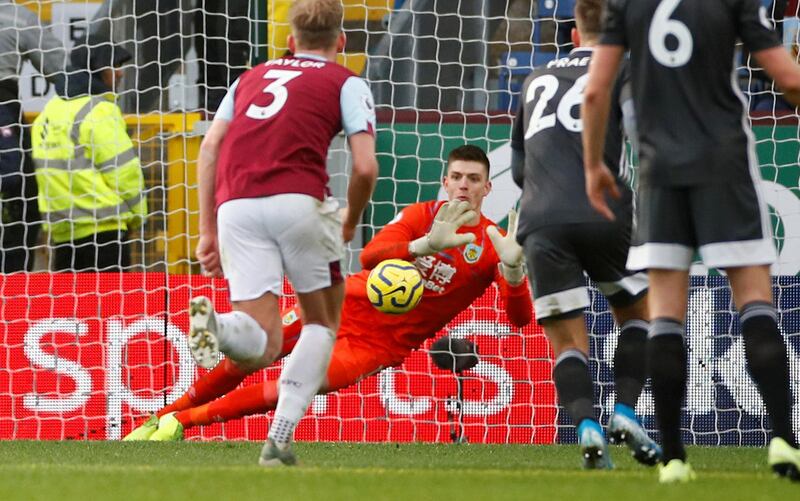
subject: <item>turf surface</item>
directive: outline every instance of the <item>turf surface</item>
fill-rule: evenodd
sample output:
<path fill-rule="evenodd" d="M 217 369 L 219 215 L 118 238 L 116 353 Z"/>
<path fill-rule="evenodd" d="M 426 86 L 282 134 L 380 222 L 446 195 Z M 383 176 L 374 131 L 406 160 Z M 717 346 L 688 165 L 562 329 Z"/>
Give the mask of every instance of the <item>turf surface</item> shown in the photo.
<path fill-rule="evenodd" d="M 800 500 L 800 484 L 773 478 L 766 465 L 766 450 L 750 448 L 690 448 L 688 455 L 700 478 L 690 485 L 658 485 L 655 470 L 639 466 L 627 454 L 627 448 L 614 448 L 612 452 L 617 468 L 613 471 L 581 471 L 577 446 L 500 446 L 468 445 L 299 443 L 295 449 L 303 465 L 292 469 L 265 470 L 256 464 L 261 444 L 245 442 L 219 443 L 30 442 L 0 442 L 0 500 L 90 500 L 99 499 L 208 500 L 247 499 L 282 500 L 299 499 L 351 500 L 406 499 L 410 500 L 533 499 L 578 501 L 611 499 L 664 500 Z"/>

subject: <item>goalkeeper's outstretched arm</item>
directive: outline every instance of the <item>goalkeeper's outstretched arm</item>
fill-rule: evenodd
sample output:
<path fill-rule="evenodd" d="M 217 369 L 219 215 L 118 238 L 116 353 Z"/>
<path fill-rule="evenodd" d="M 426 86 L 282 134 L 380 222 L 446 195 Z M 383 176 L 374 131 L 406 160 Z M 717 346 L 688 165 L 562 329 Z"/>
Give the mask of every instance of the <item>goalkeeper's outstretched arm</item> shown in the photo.
<path fill-rule="evenodd" d="M 382 228 L 363 249 L 359 259 L 364 269 L 372 269 L 383 260 L 395 258 L 413 261 L 414 257 L 409 252 L 408 247 L 410 241 L 425 233 L 425 229 L 421 228 L 419 224 L 423 217 L 422 211 L 424 210 L 422 204 L 414 204 L 407 207 L 397 215 L 395 219 Z"/>
<path fill-rule="evenodd" d="M 452 201 L 439 205 L 432 225 L 430 222 L 432 214 L 425 212 L 437 206 L 423 203 L 414 204 L 404 209 L 395 219 L 376 234 L 362 252 L 360 260 L 363 268 L 372 269 L 383 260 L 393 258 L 411 260 L 419 256 L 432 255 L 439 251 L 463 245 L 474 240 L 475 236 L 471 233 L 457 233 L 458 229 L 477 215 L 467 202 Z"/>
<path fill-rule="evenodd" d="M 510 320 L 515 326 L 520 327 L 524 326 L 531 322 L 533 306 L 531 299 L 531 294 L 524 271 L 524 262 L 523 249 L 516 241 L 518 225 L 518 214 L 512 209 L 508 215 L 508 231 L 504 234 L 495 226 L 488 227 L 487 232 L 500 261 L 494 278 L 500 288 L 501 296 Z"/>
<path fill-rule="evenodd" d="M 523 279 L 519 284 L 515 285 L 510 284 L 502 275 L 499 269 L 495 277 L 495 281 L 499 285 L 501 297 L 510 322 L 517 327 L 523 327 L 529 324 L 533 319 L 533 307 L 530 288 L 527 279 Z"/>

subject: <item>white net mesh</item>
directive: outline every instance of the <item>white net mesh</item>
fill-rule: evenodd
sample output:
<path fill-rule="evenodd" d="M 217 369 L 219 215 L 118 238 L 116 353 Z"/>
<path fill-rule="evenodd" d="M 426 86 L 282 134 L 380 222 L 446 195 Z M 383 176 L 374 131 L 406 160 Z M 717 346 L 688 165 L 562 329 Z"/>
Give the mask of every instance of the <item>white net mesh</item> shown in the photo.
<path fill-rule="evenodd" d="M 25 13 L 0 0 L 0 65 L 3 94 L 2 109 L 3 270 L 0 287 L 0 439 L 119 438 L 130 430 L 134 420 L 178 398 L 198 375 L 182 339 L 189 323 L 185 310 L 190 295 L 213 295 L 223 311 L 228 308 L 224 284 L 200 278 L 192 252 L 197 234 L 196 159 L 200 138 L 226 89 L 241 71 L 255 62 L 284 51 L 287 0 L 236 2 L 197 0 L 26 2 Z M 569 50 L 573 3 L 567 0 L 450 1 L 436 0 L 345 0 L 348 44 L 341 62 L 368 80 L 378 103 L 379 184 L 345 266 L 355 272 L 360 248 L 405 205 L 439 197 L 443 160 L 453 147 L 469 142 L 491 151 L 493 189 L 483 208 L 487 216 L 501 222 L 520 195 L 510 176 L 510 126 L 519 88 L 529 69 Z M 144 175 L 148 214 L 145 225 L 129 233 L 132 262 L 126 273 L 50 273 L 55 260 L 53 242 L 38 229 L 32 164 L 24 168 L 21 154 L 30 151 L 19 132 L 20 104 L 29 125 L 57 90 L 52 74 L 38 62 L 37 50 L 57 54 L 39 28 L 24 25 L 34 12 L 66 50 L 86 42 L 88 32 L 121 45 L 131 53 L 118 99 Z M 298 438 L 313 440 L 450 440 L 462 430 L 471 442 L 544 443 L 575 440 L 567 416 L 556 406 L 548 344 L 537 326 L 516 329 L 509 324 L 494 287 L 448 325 L 447 333 L 474 338 L 482 355 L 481 363 L 460 380 L 433 367 L 424 350 L 414 353 L 402 367 L 387 370 L 337 394 L 318 397 L 298 430 Z M 743 366 L 743 350 L 726 280 L 714 271 L 695 266 L 687 327 L 690 340 L 690 385 L 683 425 L 689 442 L 707 444 L 764 444 L 769 428 L 761 401 Z M 781 258 L 774 271 L 781 326 L 788 337 L 795 394 L 800 390 L 800 344 L 796 274 L 800 271 L 799 148 L 796 111 L 786 109 L 772 86 L 743 63 L 738 76 L 751 108 L 767 200 L 771 206 Z M 592 369 L 598 380 L 597 404 L 603 423 L 613 405 L 612 362 L 616 333 L 605 301 L 596 293 L 587 319 L 592 333 Z M 264 439 L 268 419 L 255 416 L 187 431 L 188 437 Z M 348 158 L 343 137 L 335 139 L 329 158 L 332 191 L 341 198 L 346 187 Z M 796 54 L 798 21 L 794 13 L 781 23 L 787 44 Z M 648 428 L 654 428 L 652 404 L 646 389 L 638 406 Z M 20 54 L 24 60 L 17 88 L 9 83 Z M 278 367 L 248 378 L 248 384 L 277 376 Z M 35 35 L 32 49 L 22 44 L 21 32 Z"/>

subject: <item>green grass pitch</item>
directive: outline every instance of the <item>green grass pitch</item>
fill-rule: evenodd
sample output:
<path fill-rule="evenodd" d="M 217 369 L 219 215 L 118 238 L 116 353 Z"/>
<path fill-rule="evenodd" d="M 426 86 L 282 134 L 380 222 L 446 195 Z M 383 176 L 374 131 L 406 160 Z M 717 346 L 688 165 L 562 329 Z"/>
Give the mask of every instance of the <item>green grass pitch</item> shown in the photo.
<path fill-rule="evenodd" d="M 177 500 L 230 500 L 256 499 L 280 501 L 293 499 L 356 500 L 402 499 L 406 500 L 531 499 L 579 501 L 588 500 L 756 500 L 800 500 L 800 484 L 773 478 L 766 465 L 766 449 L 747 448 L 689 448 L 689 457 L 700 478 L 692 484 L 662 486 L 657 483 L 655 469 L 639 466 L 627 455 L 627 449 L 616 447 L 611 450 L 617 467 L 612 471 L 581 471 L 577 446 L 564 446 L 298 443 L 295 449 L 303 465 L 290 469 L 265 470 L 255 464 L 262 444 L 246 442 L 174 443 L 63 442 L 0 442 L 0 500 L 66 500 L 125 499 L 170 501 Z"/>

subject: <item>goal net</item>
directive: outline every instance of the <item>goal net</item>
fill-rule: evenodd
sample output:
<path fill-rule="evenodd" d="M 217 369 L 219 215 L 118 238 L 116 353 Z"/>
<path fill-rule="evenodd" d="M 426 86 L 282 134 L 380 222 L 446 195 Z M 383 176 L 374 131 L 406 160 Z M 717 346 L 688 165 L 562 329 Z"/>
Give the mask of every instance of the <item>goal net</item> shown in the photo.
<path fill-rule="evenodd" d="M 0 283 L 0 439 L 119 439 L 145 416 L 179 397 L 203 371 L 195 368 L 185 344 L 188 299 L 197 294 L 210 295 L 223 312 L 229 309 L 225 281 L 201 278 L 193 252 L 197 234 L 196 161 L 200 141 L 227 86 L 247 67 L 285 52 L 287 0 L 58 1 L 19 1 L 25 13 L 0 1 L 0 12 L 0 63 L 23 55 L 16 96 L 0 99 L 4 122 L 0 125 L 3 267 Z M 573 2 L 569 0 L 344 0 L 347 47 L 339 61 L 369 81 L 377 103 L 380 176 L 375 194 L 345 261 L 348 271 L 357 271 L 360 248 L 401 209 L 412 202 L 445 197 L 440 187 L 446 153 L 460 144 L 475 144 L 489 151 L 493 188 L 484 205 L 484 214 L 502 224 L 521 195 L 510 175 L 510 130 L 522 81 L 531 68 L 569 53 Z M 298 429 L 298 439 L 370 441 L 467 441 L 494 443 L 546 443 L 575 441 L 574 429 L 556 399 L 549 346 L 539 326 L 512 327 L 502 308 L 498 291 L 493 287 L 449 324 L 443 333 L 475 340 L 481 354 L 481 363 L 458 378 L 432 365 L 424 346 L 399 367 L 387 369 L 337 393 L 317 397 Z M 52 273 L 53 243 L 40 228 L 25 130 L 56 91 L 55 79 L 37 61 L 37 50 L 50 52 L 45 31 L 67 50 L 86 42 L 88 33 L 122 45 L 132 54 L 117 97 L 144 174 L 148 216 L 144 225 L 129 232 L 133 263 L 125 273 Z M 770 431 L 763 404 L 744 366 L 742 341 L 726 277 L 697 263 L 693 268 L 688 316 L 689 384 L 682 424 L 686 441 L 697 444 L 764 445 Z M 798 115 L 744 55 L 735 75 L 747 102 L 780 259 L 773 269 L 780 324 L 788 342 L 794 395 L 800 395 L 800 218 Z M 604 424 L 613 408 L 612 362 L 617 335 L 607 304 L 594 288 L 586 322 L 591 333 L 591 369 L 595 378 L 597 415 Z M 188 438 L 262 440 L 267 433 L 268 417 L 261 415 L 187 430 Z M 328 158 L 333 194 L 344 198 L 349 160 L 344 137 L 335 138 Z M 799 26 L 796 1 L 788 2 L 786 19 L 776 15 L 787 47 L 797 55 Z M 650 390 L 646 387 L 636 408 L 651 432 L 655 426 Z M 246 379 L 245 385 L 277 377 L 281 364 Z M 35 35 L 38 46 L 28 49 L 18 41 L 20 31 Z M 23 25 L 33 15 L 46 30 Z M 800 405 L 795 404 L 794 429 L 800 427 Z M 289 293 L 283 306 L 295 302 Z"/>

